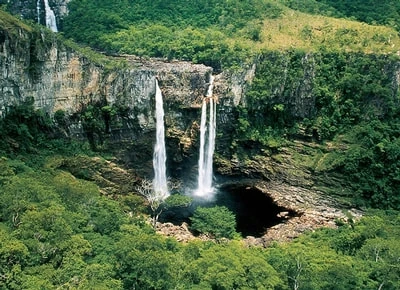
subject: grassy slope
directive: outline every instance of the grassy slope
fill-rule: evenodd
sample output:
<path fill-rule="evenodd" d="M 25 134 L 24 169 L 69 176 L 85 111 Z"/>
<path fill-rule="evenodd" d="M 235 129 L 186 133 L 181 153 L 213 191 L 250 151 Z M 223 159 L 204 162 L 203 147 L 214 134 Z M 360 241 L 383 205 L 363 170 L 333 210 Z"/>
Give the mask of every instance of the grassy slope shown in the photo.
<path fill-rule="evenodd" d="M 359 22 L 322 16 L 307 14 L 292 10 L 287 9 L 281 17 L 276 19 L 266 19 L 263 24 L 262 41 L 257 47 L 273 50 L 283 50 L 296 48 L 313 51 L 323 48 L 323 47 L 335 50 L 354 51 L 368 53 L 394 53 L 400 50 L 400 39 L 397 32 L 392 28 L 381 26 L 374 26 Z"/>
<path fill-rule="evenodd" d="M 29 26 L 23 23 L 14 17 L 9 14 L 5 12 L 0 9 L 0 28 L 13 33 L 15 34 L 16 33 L 18 28 L 21 28 L 27 31 L 32 31 L 32 28 Z"/>
<path fill-rule="evenodd" d="M 282 6 L 283 11 L 282 16 L 274 19 L 266 19 L 262 20 L 261 40 L 257 42 L 250 41 L 246 35 L 248 32 L 248 28 L 244 28 L 228 41 L 232 44 L 239 42 L 257 51 L 262 49 L 273 50 L 301 49 L 308 51 L 315 51 L 326 48 L 333 50 L 383 54 L 397 53 L 400 49 L 400 38 L 398 34 L 394 29 L 387 27 L 369 25 L 361 22 L 303 13 Z M 32 31 L 31 27 L 5 12 L 0 9 L 0 27 L 10 32 L 16 33 L 16 28 L 21 28 L 27 31 Z M 79 48 L 76 45 L 74 49 Z"/>

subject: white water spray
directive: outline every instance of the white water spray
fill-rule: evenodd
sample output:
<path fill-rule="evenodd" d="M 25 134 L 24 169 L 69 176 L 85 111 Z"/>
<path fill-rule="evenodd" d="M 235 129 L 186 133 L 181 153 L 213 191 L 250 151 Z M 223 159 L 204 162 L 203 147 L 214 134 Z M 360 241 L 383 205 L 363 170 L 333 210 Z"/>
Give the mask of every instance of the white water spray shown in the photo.
<path fill-rule="evenodd" d="M 153 164 L 154 172 L 155 176 L 153 182 L 153 188 L 157 196 L 161 199 L 165 199 L 169 194 L 167 185 L 166 172 L 166 157 L 165 140 L 164 115 L 162 93 L 159 87 L 157 79 L 156 80 L 156 143 L 154 149 L 153 160 Z"/>
<path fill-rule="evenodd" d="M 210 84 L 206 96 L 203 100 L 200 128 L 200 147 L 198 167 L 198 187 L 195 193 L 195 195 L 202 197 L 211 197 L 214 192 L 214 188 L 212 187 L 213 171 L 213 157 L 215 145 L 216 127 L 216 105 L 212 95 L 213 93 L 213 81 L 214 79 L 212 75 L 210 78 Z M 207 104 L 209 104 L 209 118 L 207 124 Z"/>
<path fill-rule="evenodd" d="M 56 21 L 55 13 L 54 12 L 49 5 L 48 0 L 44 0 L 45 10 L 45 14 L 46 26 L 52 30 L 54 32 L 58 32 Z"/>

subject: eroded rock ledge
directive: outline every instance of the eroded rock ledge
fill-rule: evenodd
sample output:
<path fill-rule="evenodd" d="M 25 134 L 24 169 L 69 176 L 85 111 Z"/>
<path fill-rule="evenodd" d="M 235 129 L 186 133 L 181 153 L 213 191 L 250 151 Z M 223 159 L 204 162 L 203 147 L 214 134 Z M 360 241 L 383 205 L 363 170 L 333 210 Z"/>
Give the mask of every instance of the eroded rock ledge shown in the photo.
<path fill-rule="evenodd" d="M 343 210 L 341 206 L 332 199 L 328 198 L 321 192 L 315 191 L 282 183 L 272 182 L 259 182 L 255 186 L 269 196 L 280 206 L 290 209 L 296 212 L 297 216 L 288 219 L 283 223 L 274 226 L 268 229 L 264 236 L 257 239 L 247 238 L 247 241 L 252 244 L 257 244 L 267 245 L 274 241 L 287 241 L 292 239 L 307 231 L 312 231 L 318 228 L 325 227 L 336 228 L 335 220 L 342 220 L 346 222 L 349 218 L 358 219 L 362 216 L 362 212 L 353 208 Z"/>

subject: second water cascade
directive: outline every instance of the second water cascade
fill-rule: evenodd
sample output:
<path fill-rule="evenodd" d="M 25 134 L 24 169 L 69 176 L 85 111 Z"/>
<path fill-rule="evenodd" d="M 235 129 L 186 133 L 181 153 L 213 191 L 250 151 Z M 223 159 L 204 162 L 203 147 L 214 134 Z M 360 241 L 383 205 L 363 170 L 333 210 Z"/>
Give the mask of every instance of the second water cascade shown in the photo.
<path fill-rule="evenodd" d="M 212 198 L 214 194 L 214 189 L 212 185 L 213 175 L 213 157 L 215 145 L 216 129 L 216 103 L 213 97 L 213 85 L 214 77 L 211 75 L 209 86 L 206 97 L 203 99 L 201 119 L 200 130 L 200 148 L 198 166 L 198 187 L 195 192 L 195 196 L 208 199 Z M 207 104 L 209 106 L 208 123 L 207 120 Z"/>

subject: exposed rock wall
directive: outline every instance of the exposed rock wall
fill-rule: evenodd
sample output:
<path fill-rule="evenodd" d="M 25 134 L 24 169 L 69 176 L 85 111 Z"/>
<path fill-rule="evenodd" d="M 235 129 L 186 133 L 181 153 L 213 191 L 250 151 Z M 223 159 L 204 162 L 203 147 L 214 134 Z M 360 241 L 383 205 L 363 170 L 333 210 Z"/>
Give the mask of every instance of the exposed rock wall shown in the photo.
<path fill-rule="evenodd" d="M 180 148 L 181 156 L 175 156 L 175 160 L 182 160 L 182 155 L 188 155 L 192 153 L 197 137 L 201 100 L 207 90 L 212 68 L 179 61 L 166 62 L 159 60 L 145 60 L 130 56 L 108 57 L 112 61 L 125 60 L 125 66 L 104 66 L 101 61 L 97 63 L 68 47 L 53 34 L 43 28 L 41 31 L 19 27 L 12 30 L 0 29 L 0 67 L 1 71 L 0 86 L 0 114 L 4 113 L 10 105 L 20 102 L 29 96 L 34 98 L 36 106 L 50 113 L 62 110 L 69 115 L 79 112 L 89 103 L 96 103 L 106 106 L 116 106 L 127 109 L 127 114 L 124 118 L 124 128 L 131 131 L 137 129 L 146 131 L 154 129 L 154 108 L 155 80 L 157 76 L 165 99 L 167 136 L 176 141 L 172 147 Z M 270 70 L 269 95 L 264 99 L 273 104 L 285 104 L 285 113 L 295 118 L 310 118 L 316 112 L 316 99 L 314 78 L 318 77 L 318 66 L 321 59 L 317 59 L 311 54 L 296 54 L 295 58 L 277 52 L 261 56 L 252 64 L 235 71 L 225 71 L 215 77 L 214 94 L 218 100 L 217 129 L 219 133 L 217 153 L 228 156 L 238 114 L 237 106 L 249 106 L 246 93 L 252 83 L 263 70 Z M 389 71 L 384 73 L 392 76 L 393 97 L 398 94 L 399 82 L 399 64 L 392 65 L 388 59 Z M 79 124 L 70 127 L 79 129 Z"/>
<path fill-rule="evenodd" d="M 132 56 L 108 57 L 108 61 L 114 63 L 104 68 L 101 60 L 97 63 L 68 47 L 52 33 L 45 29 L 39 30 L 16 27 L 12 30 L 0 29 L 0 115 L 7 113 L 8 108 L 32 97 L 36 106 L 51 114 L 61 109 L 69 118 L 67 134 L 84 137 L 81 112 L 90 104 L 122 108 L 125 116 L 119 116 L 121 127 L 111 129 L 110 142 L 127 141 L 130 145 L 134 138 L 135 148 L 123 145 L 128 155 L 128 163 L 138 166 L 151 159 L 152 143 L 154 138 L 151 133 L 155 126 L 154 113 L 155 80 L 157 76 L 164 98 L 164 103 L 167 113 L 165 118 L 171 158 L 168 159 L 176 165 L 196 151 L 197 124 L 199 120 L 201 103 L 207 89 L 212 69 L 203 65 L 195 65 L 187 62 L 138 59 Z M 138 152 L 134 157 L 129 152 Z M 122 61 L 122 66 L 114 64 Z"/>
<path fill-rule="evenodd" d="M 3 73 L 0 82 L 0 88 L 2 96 L 0 100 L 0 109 L 3 113 L 9 105 L 17 104 L 29 97 L 33 97 L 37 107 L 51 113 L 59 109 L 63 109 L 68 112 L 77 111 L 80 105 L 86 99 L 99 97 L 101 68 L 89 62 L 83 57 L 62 45 L 53 34 L 44 31 L 40 33 L 18 29 L 15 35 L 5 30 L 1 32 L 3 36 L 0 40 L 0 67 Z"/>
<path fill-rule="evenodd" d="M 90 61 L 86 57 L 62 44 L 53 34 L 43 30 L 40 34 L 19 29 L 15 36 L 4 30 L 0 32 L 0 66 L 2 73 L 0 80 L 0 111 L 4 112 L 8 106 L 18 103 L 29 97 L 34 97 L 36 107 L 41 108 L 48 112 L 53 113 L 60 109 L 70 114 L 80 111 L 83 106 L 91 102 L 101 102 L 108 105 L 119 104 L 135 111 L 148 112 L 148 115 L 138 118 L 144 120 L 140 125 L 147 126 L 147 122 L 151 123 L 152 97 L 155 93 L 155 80 L 157 76 L 167 103 L 175 103 L 182 107 L 191 107 L 201 104 L 201 100 L 207 87 L 207 82 L 212 71 L 209 67 L 182 62 L 145 61 L 131 57 L 124 57 L 127 63 L 124 68 L 107 69 Z"/>

